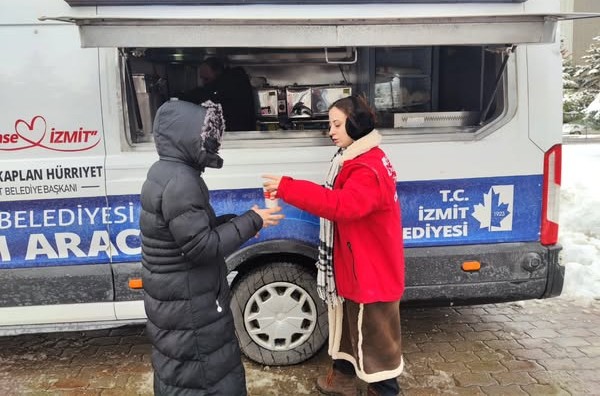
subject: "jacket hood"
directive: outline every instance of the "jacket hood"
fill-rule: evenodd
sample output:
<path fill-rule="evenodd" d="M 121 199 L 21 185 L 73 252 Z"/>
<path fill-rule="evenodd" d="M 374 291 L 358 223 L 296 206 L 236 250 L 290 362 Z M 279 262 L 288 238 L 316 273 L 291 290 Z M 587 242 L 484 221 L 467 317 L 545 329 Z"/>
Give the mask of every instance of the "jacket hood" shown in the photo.
<path fill-rule="evenodd" d="M 169 161 L 182 162 L 202 172 L 206 167 L 219 168 L 223 166 L 223 160 L 217 155 L 224 127 L 224 123 L 220 106 L 208 101 L 199 106 L 188 102 L 176 100 L 170 100 L 162 105 L 158 110 L 154 119 L 153 132 L 155 145 L 160 159 Z"/>

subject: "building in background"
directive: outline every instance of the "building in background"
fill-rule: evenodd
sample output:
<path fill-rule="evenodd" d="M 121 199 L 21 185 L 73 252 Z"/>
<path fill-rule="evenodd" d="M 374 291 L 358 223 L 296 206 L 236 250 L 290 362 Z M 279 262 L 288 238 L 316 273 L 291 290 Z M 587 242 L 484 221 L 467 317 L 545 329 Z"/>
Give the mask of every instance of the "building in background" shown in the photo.
<path fill-rule="evenodd" d="M 594 37 L 600 36 L 600 19 L 594 18 L 561 22 L 561 40 L 563 44 L 563 49 L 572 56 L 573 62 L 576 64 L 582 63 L 581 57 L 584 56 L 592 43 Z M 564 12 L 591 12 L 600 13 L 600 0 L 561 0 L 561 10 Z"/>

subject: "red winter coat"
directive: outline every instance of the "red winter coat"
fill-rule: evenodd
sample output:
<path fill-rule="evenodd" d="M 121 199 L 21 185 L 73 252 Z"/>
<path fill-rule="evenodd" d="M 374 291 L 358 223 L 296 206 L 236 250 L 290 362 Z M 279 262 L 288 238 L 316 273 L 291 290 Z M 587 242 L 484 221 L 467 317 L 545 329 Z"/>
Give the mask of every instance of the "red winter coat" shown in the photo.
<path fill-rule="evenodd" d="M 279 184 L 278 196 L 290 204 L 315 215 L 331 220 L 335 223 L 333 258 L 334 273 L 338 294 L 347 299 L 360 303 L 385 302 L 400 300 L 404 290 L 404 259 L 400 208 L 396 191 L 396 174 L 385 154 L 379 147 L 374 147 L 365 153 L 344 162 L 336 179 L 332 190 L 309 181 L 297 180 L 284 176 Z"/>

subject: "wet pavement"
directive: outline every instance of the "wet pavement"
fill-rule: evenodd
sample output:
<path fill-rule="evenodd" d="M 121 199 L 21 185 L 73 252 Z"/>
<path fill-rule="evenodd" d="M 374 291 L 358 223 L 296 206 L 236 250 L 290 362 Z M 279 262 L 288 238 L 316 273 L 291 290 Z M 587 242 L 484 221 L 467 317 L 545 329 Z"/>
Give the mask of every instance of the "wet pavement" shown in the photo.
<path fill-rule="evenodd" d="M 402 310 L 405 371 L 398 379 L 405 395 L 600 395 L 600 301 L 587 301 L 556 298 L 548 300 L 488 305 Z M 141 326 L 97 331 L 16 336 L 0 338 L 0 395 L 152 395 L 150 348 Z M 327 371 L 329 359 L 324 349 L 314 358 L 299 365 L 288 367 L 265 367 L 245 360 L 249 396 L 285 395 L 320 395 L 314 386 L 314 377 Z"/>

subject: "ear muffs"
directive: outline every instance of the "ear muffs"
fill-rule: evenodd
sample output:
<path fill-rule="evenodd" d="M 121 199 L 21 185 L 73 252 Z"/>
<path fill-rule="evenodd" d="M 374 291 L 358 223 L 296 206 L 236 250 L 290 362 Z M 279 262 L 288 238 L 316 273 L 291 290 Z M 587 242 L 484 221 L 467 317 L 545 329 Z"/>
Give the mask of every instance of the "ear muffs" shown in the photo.
<path fill-rule="evenodd" d="M 346 131 L 353 140 L 357 140 L 371 132 L 375 128 L 373 116 L 369 112 L 362 109 L 356 97 L 354 96 L 350 96 L 353 106 L 353 114 L 348 115 L 345 125 Z"/>

